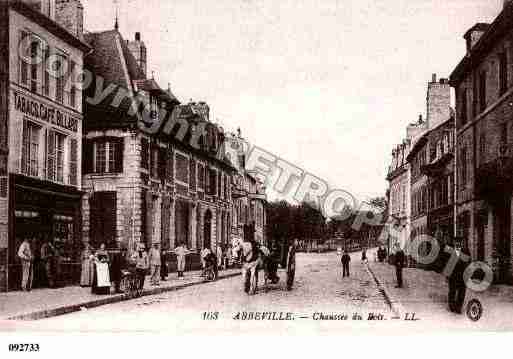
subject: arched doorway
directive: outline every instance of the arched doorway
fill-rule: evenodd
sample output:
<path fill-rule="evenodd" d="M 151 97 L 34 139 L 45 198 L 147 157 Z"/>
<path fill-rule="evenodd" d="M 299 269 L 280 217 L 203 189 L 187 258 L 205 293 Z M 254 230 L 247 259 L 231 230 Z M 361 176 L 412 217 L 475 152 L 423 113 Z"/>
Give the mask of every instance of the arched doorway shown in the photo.
<path fill-rule="evenodd" d="M 204 217 L 203 240 L 203 246 L 206 247 L 211 248 L 211 238 L 212 218 L 212 214 L 210 210 L 207 210 Z"/>

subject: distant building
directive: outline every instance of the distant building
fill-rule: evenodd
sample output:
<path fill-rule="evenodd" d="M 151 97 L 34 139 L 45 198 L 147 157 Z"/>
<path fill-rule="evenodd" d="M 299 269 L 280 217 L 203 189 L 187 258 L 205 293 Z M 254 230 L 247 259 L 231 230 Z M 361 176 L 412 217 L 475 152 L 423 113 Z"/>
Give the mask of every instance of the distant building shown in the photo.
<path fill-rule="evenodd" d="M 456 156 L 457 172 L 456 189 L 457 235 L 464 239 L 470 250 L 472 259 L 486 262 L 493 268 L 496 283 L 513 282 L 513 273 L 511 257 L 513 252 L 512 233 L 513 159 L 512 139 L 513 135 L 513 66 L 513 6 L 510 1 L 504 1 L 504 7 L 492 24 L 479 23 L 468 30 L 464 37 L 467 45 L 467 53 L 451 74 L 450 81 L 456 92 L 456 123 L 457 135 Z"/>
<path fill-rule="evenodd" d="M 423 235 L 436 236 L 448 240 L 447 236 L 452 235 L 453 229 L 451 217 L 452 207 L 452 195 L 453 183 L 452 152 L 454 140 L 451 118 L 454 114 L 450 106 L 450 88 L 448 80 L 442 78 L 438 81 L 434 73 L 432 79 L 428 84 L 426 103 L 427 103 L 427 120 L 418 123 L 418 127 L 422 129 L 413 140 L 407 159 L 411 173 L 410 199 L 411 203 L 411 224 L 410 241 Z M 408 253 L 414 260 L 418 253 Z M 428 251 L 429 247 L 419 248 L 419 251 Z"/>
<path fill-rule="evenodd" d="M 233 201 L 232 208 L 232 222 L 231 231 L 232 241 L 242 240 L 245 238 L 253 238 L 259 243 L 264 244 L 268 244 L 266 240 L 266 207 L 267 199 L 264 186 L 255 174 L 251 173 L 246 170 L 246 155 L 249 144 L 238 134 L 232 134 L 228 135 L 225 149 L 227 157 L 238 171 L 233 177 L 232 190 Z"/>
<path fill-rule="evenodd" d="M 48 285 L 41 271 L 40 248 L 44 239 L 53 239 L 62 259 L 62 280 L 67 284 L 77 282 L 76 270 L 80 259 L 81 231 L 81 184 L 82 114 L 82 92 L 71 79 L 82 70 L 83 57 L 91 48 L 81 40 L 83 12 L 80 0 L 29 0 L 25 1 L 0 1 L 0 111 L 0 291 L 18 289 L 21 282 L 21 264 L 17 254 L 18 247 L 25 237 L 33 239 L 32 250 L 35 257 L 34 266 L 34 288 Z"/>

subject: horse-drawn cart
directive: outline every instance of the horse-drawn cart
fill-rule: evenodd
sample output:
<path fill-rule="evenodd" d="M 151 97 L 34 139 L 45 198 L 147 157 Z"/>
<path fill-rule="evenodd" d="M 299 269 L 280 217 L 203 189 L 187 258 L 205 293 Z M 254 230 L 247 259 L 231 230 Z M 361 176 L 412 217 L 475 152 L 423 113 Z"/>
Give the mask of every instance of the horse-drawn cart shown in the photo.
<path fill-rule="evenodd" d="M 242 271 L 243 287 L 245 292 L 251 295 L 256 293 L 258 285 L 258 271 L 264 269 L 264 287 L 267 292 L 270 284 L 277 284 L 281 281 L 278 275 L 278 266 L 279 260 L 276 256 L 276 253 L 271 253 L 265 246 L 256 247 L 248 242 L 243 242 L 234 250 L 242 252 Z M 286 268 L 286 275 L 285 282 L 287 290 L 291 290 L 294 284 L 296 264 L 296 250 L 294 245 L 291 245 L 287 254 Z"/>

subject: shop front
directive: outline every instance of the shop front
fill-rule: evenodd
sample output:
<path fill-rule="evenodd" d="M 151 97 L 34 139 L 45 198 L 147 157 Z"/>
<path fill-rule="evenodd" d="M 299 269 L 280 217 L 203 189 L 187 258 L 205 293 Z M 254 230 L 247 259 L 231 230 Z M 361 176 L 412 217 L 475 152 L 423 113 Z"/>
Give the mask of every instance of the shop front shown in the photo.
<path fill-rule="evenodd" d="M 21 281 L 21 264 L 16 252 L 24 238 L 30 238 L 32 251 L 34 256 L 33 276 L 33 288 L 40 288 L 49 286 L 45 269 L 41 256 L 41 248 L 45 240 L 52 240 L 56 251 L 55 264 L 56 286 L 62 286 L 76 284 L 80 279 L 80 254 L 82 249 L 81 236 L 81 201 L 82 193 L 75 188 L 30 178 L 20 175 L 10 175 L 10 182 L 11 189 L 10 196 L 10 212 L 9 259 L 8 290 L 19 290 Z"/>

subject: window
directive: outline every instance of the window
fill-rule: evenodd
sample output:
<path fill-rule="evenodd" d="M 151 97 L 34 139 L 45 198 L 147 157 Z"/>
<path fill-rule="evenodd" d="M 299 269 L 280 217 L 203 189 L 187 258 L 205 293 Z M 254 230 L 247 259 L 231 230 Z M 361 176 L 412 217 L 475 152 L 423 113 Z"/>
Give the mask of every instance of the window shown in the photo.
<path fill-rule="evenodd" d="M 505 51 L 499 54 L 499 95 L 503 95 L 507 90 L 508 86 L 508 82 L 507 63 L 507 54 Z"/>
<path fill-rule="evenodd" d="M 477 110 L 478 98 L 479 93 L 478 92 L 478 77 L 477 72 L 474 72 L 473 77 L 473 100 L 472 105 L 473 117 L 477 116 L 478 112 Z"/>
<path fill-rule="evenodd" d="M 156 146 L 151 146 L 151 155 L 150 172 L 150 176 L 154 178 L 160 177 L 159 176 L 159 150 L 157 146 L 155 145 Z"/>
<path fill-rule="evenodd" d="M 46 154 L 47 162 L 47 179 L 54 182 L 64 183 L 64 161 L 65 141 L 65 137 L 63 134 L 53 131 L 49 131 L 47 137 L 47 150 Z"/>
<path fill-rule="evenodd" d="M 41 127 L 33 123 L 28 121 L 24 121 L 23 134 L 23 145 L 22 152 L 21 169 L 21 173 L 22 173 L 28 176 L 32 176 L 36 177 L 39 176 L 39 167 L 38 163 L 40 135 Z"/>
<path fill-rule="evenodd" d="M 78 183 L 78 141 L 75 139 L 71 139 L 70 142 L 70 148 L 69 169 L 69 184 L 72 185 L 77 185 Z"/>
<path fill-rule="evenodd" d="M 508 127 L 506 122 L 505 122 L 500 125 L 500 132 L 501 144 L 504 145 L 508 144 Z"/>
<path fill-rule="evenodd" d="M 23 30 L 20 35 L 21 52 L 19 58 L 19 80 L 20 84 L 30 89 L 33 93 L 40 93 L 43 87 L 43 72 L 45 61 L 40 61 L 40 59 L 45 59 L 48 55 L 48 48 L 46 42 L 37 36 L 27 31 Z"/>
<path fill-rule="evenodd" d="M 204 166 L 202 164 L 198 164 L 198 184 L 199 190 L 204 190 L 205 186 L 205 185 Z"/>
<path fill-rule="evenodd" d="M 467 122 L 467 110 L 468 112 L 467 105 L 467 89 L 463 89 L 460 93 L 460 113 L 461 125 L 464 126 Z"/>
<path fill-rule="evenodd" d="M 216 194 L 217 196 L 217 172 L 215 169 L 209 168 L 207 172 L 208 173 L 207 180 L 208 180 L 207 185 L 207 194 L 215 196 Z"/>
<path fill-rule="evenodd" d="M 480 112 L 484 111 L 486 108 L 487 103 L 486 102 L 486 71 L 481 71 L 479 75 L 479 108 Z"/>
<path fill-rule="evenodd" d="M 124 142 L 122 138 L 102 138 L 94 141 L 93 150 L 94 154 L 93 167 L 93 173 L 101 174 L 106 173 L 123 173 L 123 158 Z"/>
<path fill-rule="evenodd" d="M 188 184 L 189 182 L 189 161 L 188 157 L 178 153 L 176 153 L 176 180 Z"/>
<path fill-rule="evenodd" d="M 77 104 L 76 97 L 77 97 L 77 93 L 74 81 L 69 81 L 70 85 L 69 100 L 69 106 L 75 108 Z M 75 72 L 76 64 L 72 61 L 70 61 L 69 67 L 70 65 L 69 74 L 70 78 L 72 79 L 75 77 L 73 77 Z"/>
<path fill-rule="evenodd" d="M 56 54 L 56 60 L 52 62 L 53 67 L 53 71 L 56 75 L 56 93 L 55 98 L 57 102 L 64 104 L 64 94 L 65 90 L 67 59 L 65 55 L 61 54 Z"/>

